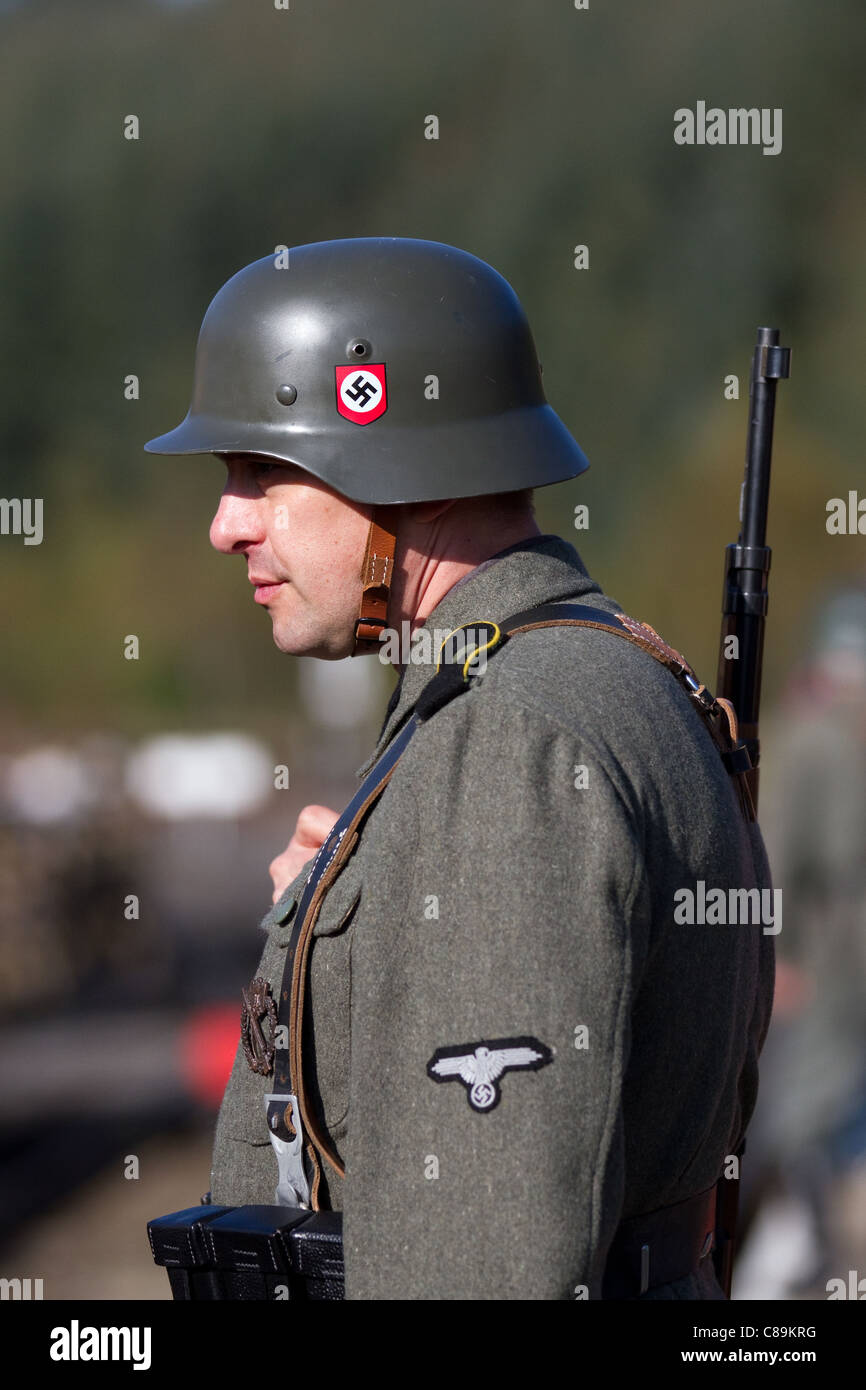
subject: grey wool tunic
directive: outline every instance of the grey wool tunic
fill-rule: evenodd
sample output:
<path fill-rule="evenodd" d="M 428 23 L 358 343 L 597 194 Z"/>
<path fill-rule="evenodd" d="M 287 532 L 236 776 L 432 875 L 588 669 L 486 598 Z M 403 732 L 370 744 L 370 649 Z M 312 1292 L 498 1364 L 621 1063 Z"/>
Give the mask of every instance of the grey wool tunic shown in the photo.
<path fill-rule="evenodd" d="M 742 817 L 728 774 L 698 713 L 673 675 L 635 644 L 598 629 L 559 627 L 516 634 L 492 656 L 482 677 L 419 727 L 366 821 L 355 849 L 326 895 L 314 932 L 303 1038 L 307 1085 L 346 1177 L 326 1162 L 318 1205 L 343 1211 L 347 1299 L 598 1299 L 608 1248 L 621 1219 L 681 1201 L 714 1185 L 747 1124 L 756 1102 L 759 1054 L 768 1028 L 774 980 L 773 930 L 760 922 L 684 922 L 674 914 L 680 890 L 770 888 L 769 870 L 760 831 Z M 535 604 L 570 601 L 617 611 L 565 539 L 543 534 L 520 543 L 481 565 L 447 593 L 424 625 L 432 631 L 486 618 L 498 621 Z M 274 1080 L 251 1072 L 240 1046 L 217 1123 L 210 1187 L 218 1204 L 273 1203 L 277 1172 L 262 1101 Z M 502 1072 L 475 1106 L 468 1081 L 432 1074 L 433 1062 L 487 1046 L 533 1048 L 537 1061 Z M 261 923 L 268 933 L 258 972 L 278 995 L 295 906 L 307 873 L 306 866 Z M 408 718 L 432 668 L 407 664 L 365 774 Z M 709 1258 L 697 1274 L 651 1290 L 644 1298 L 722 1299 Z"/>

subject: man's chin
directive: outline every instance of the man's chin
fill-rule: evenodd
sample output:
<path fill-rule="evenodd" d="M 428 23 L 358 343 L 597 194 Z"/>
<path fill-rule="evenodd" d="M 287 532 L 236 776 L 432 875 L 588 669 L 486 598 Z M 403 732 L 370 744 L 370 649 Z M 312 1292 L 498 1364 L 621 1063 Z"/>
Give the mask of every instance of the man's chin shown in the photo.
<path fill-rule="evenodd" d="M 350 634 L 342 638 L 333 636 L 326 638 L 319 634 L 302 634 L 273 617 L 273 640 L 278 650 L 287 655 L 312 657 L 327 660 L 338 660 L 350 656 L 353 645 Z"/>

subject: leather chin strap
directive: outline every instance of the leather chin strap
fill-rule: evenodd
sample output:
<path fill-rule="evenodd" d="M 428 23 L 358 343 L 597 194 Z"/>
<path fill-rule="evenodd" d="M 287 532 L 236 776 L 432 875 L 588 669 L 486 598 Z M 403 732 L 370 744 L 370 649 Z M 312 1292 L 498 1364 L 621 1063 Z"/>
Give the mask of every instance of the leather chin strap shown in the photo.
<path fill-rule="evenodd" d="M 386 625 L 390 586 L 392 580 L 396 535 L 381 523 L 381 508 L 373 508 L 362 569 L 363 590 L 359 616 L 356 620 L 353 656 L 367 653 L 379 645 Z"/>

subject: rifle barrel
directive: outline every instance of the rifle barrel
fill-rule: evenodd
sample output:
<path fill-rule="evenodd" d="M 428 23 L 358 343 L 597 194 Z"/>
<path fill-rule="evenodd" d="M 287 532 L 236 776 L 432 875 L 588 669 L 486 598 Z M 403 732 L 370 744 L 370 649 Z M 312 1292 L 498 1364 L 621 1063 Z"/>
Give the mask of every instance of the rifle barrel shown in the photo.
<path fill-rule="evenodd" d="M 761 326 L 758 330 L 750 376 L 749 421 L 745 471 L 741 495 L 739 539 L 726 547 L 726 553 L 717 693 L 732 701 L 738 717 L 741 736 L 750 753 L 754 771 L 748 774 L 753 800 L 757 807 L 759 748 L 758 728 L 765 623 L 768 605 L 768 577 L 771 555 L 766 539 L 776 388 L 778 380 L 789 377 L 791 350 L 779 345 L 780 330 Z M 735 655 L 726 655 L 730 637 L 736 637 Z"/>

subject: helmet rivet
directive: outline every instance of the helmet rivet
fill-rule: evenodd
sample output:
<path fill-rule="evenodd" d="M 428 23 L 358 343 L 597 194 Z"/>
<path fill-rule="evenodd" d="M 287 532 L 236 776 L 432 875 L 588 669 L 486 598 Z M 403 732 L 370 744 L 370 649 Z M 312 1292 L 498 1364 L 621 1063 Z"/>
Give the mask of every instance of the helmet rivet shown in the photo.
<path fill-rule="evenodd" d="M 297 390 L 292 384 L 283 384 L 278 387 L 275 394 L 278 402 L 283 405 L 288 406 L 294 403 L 297 397 Z"/>
<path fill-rule="evenodd" d="M 350 341 L 347 346 L 347 355 L 351 358 L 356 358 L 369 357 L 372 352 L 372 347 L 368 340 L 361 338 L 357 338 Z"/>

